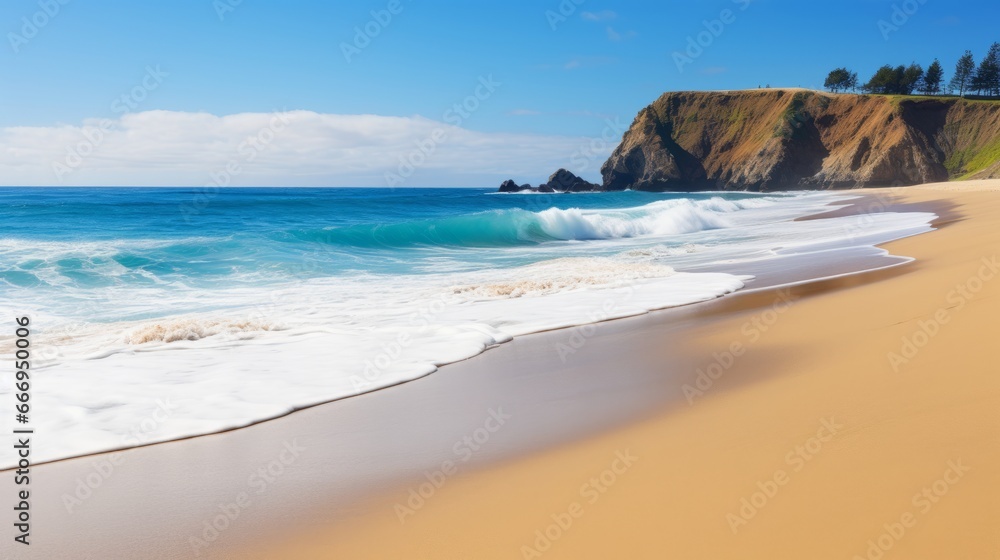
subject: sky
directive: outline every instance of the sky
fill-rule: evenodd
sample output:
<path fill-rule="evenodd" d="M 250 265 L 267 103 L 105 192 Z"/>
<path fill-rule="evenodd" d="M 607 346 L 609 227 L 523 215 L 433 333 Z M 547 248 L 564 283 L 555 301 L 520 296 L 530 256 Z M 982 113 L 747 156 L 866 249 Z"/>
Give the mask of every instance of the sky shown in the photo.
<path fill-rule="evenodd" d="M 882 64 L 928 63 L 939 58 L 949 78 L 956 60 L 968 48 L 978 59 L 1000 35 L 1000 4 L 994 0 L 840 0 L 822 3 L 796 0 L 681 0 L 642 1 L 562 0 L 449 1 L 411 0 L 145 0 L 4 0 L 0 5 L 0 84 L 0 185 L 351 186 L 495 186 L 505 178 L 537 184 L 561 166 L 597 181 L 600 167 L 638 111 L 666 91 L 799 86 L 820 89 L 828 70 L 845 65 L 865 80 Z"/>

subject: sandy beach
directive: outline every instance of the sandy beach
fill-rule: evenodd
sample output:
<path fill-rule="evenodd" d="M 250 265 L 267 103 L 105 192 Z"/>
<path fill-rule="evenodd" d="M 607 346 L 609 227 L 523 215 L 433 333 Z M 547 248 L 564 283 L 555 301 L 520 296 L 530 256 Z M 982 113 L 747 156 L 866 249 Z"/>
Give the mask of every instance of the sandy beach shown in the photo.
<path fill-rule="evenodd" d="M 294 537 L 270 549 L 243 552 L 250 557 L 363 558 L 995 558 L 1000 557 L 1000 414 L 1000 387 L 994 356 L 1000 284 L 995 282 L 1000 232 L 1000 180 L 871 191 L 872 204 L 904 205 L 942 202 L 954 206 L 954 214 L 939 221 L 940 231 L 888 244 L 890 252 L 918 259 L 902 273 L 855 285 L 833 283 L 785 303 L 780 293 L 739 311 L 708 316 L 682 333 L 687 351 L 702 358 L 703 370 L 720 363 L 722 374 L 700 386 L 693 370 L 681 382 L 699 389 L 691 404 L 677 405 L 636 424 L 447 481 L 420 509 L 401 523 L 393 509 L 405 494 L 389 491 L 368 514 Z M 744 346 L 740 356 L 723 356 L 735 343 Z"/>
<path fill-rule="evenodd" d="M 1000 2 L 861 1 L 825 3 L 724 0 L 720 2 L 420 2 L 245 2 L 241 0 L 122 2 L 33 1 L 0 3 L 9 45 L 0 126 L 0 330 L 0 448 L 0 560 L 736 560 L 1000 560 L 1000 286 Z"/>
<path fill-rule="evenodd" d="M 864 221 L 866 212 L 902 209 L 936 212 L 938 231 L 893 242 L 883 248 L 916 261 L 889 269 L 784 288 L 758 289 L 709 302 L 586 327 L 525 336 L 410 383 L 305 410 L 242 430 L 36 466 L 38 511 L 32 558 L 483 558 L 990 558 L 1000 556 L 1000 415 L 1000 386 L 992 354 L 996 329 L 1000 232 L 1000 180 L 866 191 L 848 211 Z"/>

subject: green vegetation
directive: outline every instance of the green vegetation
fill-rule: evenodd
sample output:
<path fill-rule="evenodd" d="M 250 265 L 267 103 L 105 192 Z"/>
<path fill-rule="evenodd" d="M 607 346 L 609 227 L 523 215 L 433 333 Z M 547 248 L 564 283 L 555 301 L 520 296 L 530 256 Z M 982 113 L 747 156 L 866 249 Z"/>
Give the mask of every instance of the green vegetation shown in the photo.
<path fill-rule="evenodd" d="M 943 79 L 943 69 L 939 61 L 936 58 L 929 67 L 924 75 L 919 90 L 926 95 L 933 95 L 939 93 L 941 90 Z"/>
<path fill-rule="evenodd" d="M 670 134 L 673 137 L 678 137 L 687 134 L 690 128 L 694 126 L 698 123 L 699 119 L 697 113 L 693 113 L 686 116 L 676 129 L 672 130 Z M 662 120 L 658 122 L 663 122 Z"/>
<path fill-rule="evenodd" d="M 1000 96 L 1000 43 L 994 43 L 991 47 L 987 55 L 982 60 L 971 81 L 971 89 L 993 96 Z"/>
<path fill-rule="evenodd" d="M 977 67 L 971 51 L 966 51 L 956 65 L 954 74 L 950 81 L 945 81 L 943 68 L 936 58 L 925 71 L 919 64 L 912 63 L 908 66 L 900 65 L 896 66 L 885 65 L 878 69 L 866 83 L 859 87 L 863 93 L 890 95 L 910 95 L 916 92 L 926 95 L 934 95 L 953 92 L 962 97 L 969 93 L 976 93 L 982 96 L 1000 97 L 1000 43 L 994 43 Z M 857 74 L 843 67 L 835 69 L 829 73 L 823 86 L 833 93 L 855 91 L 858 87 Z"/>
<path fill-rule="evenodd" d="M 838 68 L 830 72 L 823 86 L 832 92 L 836 93 L 849 90 L 856 90 L 857 86 L 857 74 L 849 71 L 845 68 Z"/>
<path fill-rule="evenodd" d="M 808 112 L 804 110 L 806 99 L 810 94 L 803 92 L 796 92 L 791 101 L 773 130 L 773 137 L 790 138 L 794 138 L 801 129 L 803 123 L 810 121 L 812 117 Z"/>
<path fill-rule="evenodd" d="M 978 149 L 968 149 L 964 150 L 959 154 L 954 154 L 945 164 L 950 174 L 954 175 L 961 174 L 960 179 L 966 179 L 994 164 L 1000 160 L 1000 137 L 992 142 Z"/>
<path fill-rule="evenodd" d="M 963 150 L 957 150 L 950 154 L 948 158 L 945 160 L 944 164 L 948 172 L 950 177 L 956 177 L 964 172 L 966 162 L 972 158 L 973 154 L 973 151 L 970 147 Z"/>
<path fill-rule="evenodd" d="M 964 96 L 965 92 L 970 86 L 975 75 L 975 63 L 971 51 L 967 50 L 957 63 L 955 74 L 950 83 L 950 88 L 954 91 L 958 91 L 960 96 Z"/>
<path fill-rule="evenodd" d="M 744 107 L 738 107 L 731 111 L 726 113 L 724 118 L 726 127 L 723 137 L 729 139 L 737 138 L 744 130 L 747 122 L 751 117 L 752 113 Z"/>
<path fill-rule="evenodd" d="M 908 95 L 892 94 L 883 96 L 888 98 L 890 102 L 896 105 L 903 101 L 929 101 L 933 100 L 944 101 L 960 101 L 966 103 L 973 103 L 995 104 L 1000 100 L 990 99 L 984 99 L 960 98 L 954 94 L 939 94 L 935 95 L 913 94 Z"/>
<path fill-rule="evenodd" d="M 879 94 L 894 94 L 911 95 L 922 82 L 924 75 L 924 69 L 919 64 L 912 64 L 907 67 L 901 65 L 894 68 L 888 65 L 881 67 L 863 87 L 866 92 Z"/>

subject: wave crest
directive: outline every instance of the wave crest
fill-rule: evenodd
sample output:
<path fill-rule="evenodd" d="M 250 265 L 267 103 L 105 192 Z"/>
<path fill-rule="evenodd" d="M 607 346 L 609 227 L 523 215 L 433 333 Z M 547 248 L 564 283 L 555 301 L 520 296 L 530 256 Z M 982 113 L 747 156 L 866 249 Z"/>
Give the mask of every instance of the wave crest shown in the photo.
<path fill-rule="evenodd" d="M 386 225 L 360 225 L 331 229 L 290 232 L 299 240 L 355 247 L 399 247 L 422 246 L 497 247 L 534 244 L 556 241 L 575 241 L 628 238 L 652 235 L 675 235 L 728 227 L 727 214 L 774 203 L 765 199 L 729 201 L 718 196 L 703 200 L 680 199 L 660 201 L 633 208 L 596 210 L 551 208 L 537 212 L 518 209 L 495 211 L 438 219 L 403 222 Z"/>

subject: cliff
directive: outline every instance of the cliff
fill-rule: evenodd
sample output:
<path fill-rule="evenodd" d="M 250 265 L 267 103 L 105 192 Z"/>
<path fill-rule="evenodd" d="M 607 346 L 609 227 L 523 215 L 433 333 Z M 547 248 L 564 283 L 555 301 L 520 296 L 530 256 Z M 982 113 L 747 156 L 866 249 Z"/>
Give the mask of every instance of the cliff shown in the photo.
<path fill-rule="evenodd" d="M 1000 102 L 893 96 L 835 95 L 803 90 L 751 90 L 727 92 L 669 92 L 639 112 L 620 144 L 602 168 L 603 190 L 774 190 L 904 185 L 960 178 L 1000 178 Z"/>

